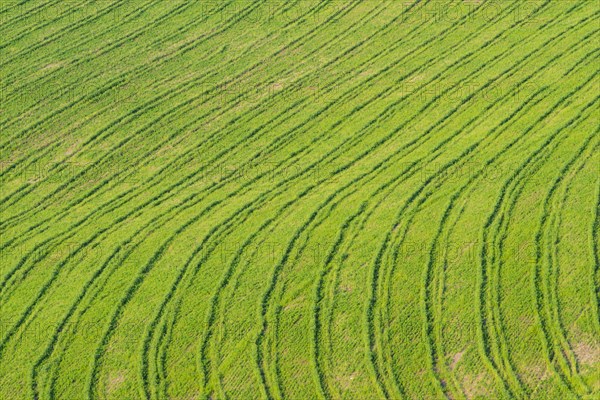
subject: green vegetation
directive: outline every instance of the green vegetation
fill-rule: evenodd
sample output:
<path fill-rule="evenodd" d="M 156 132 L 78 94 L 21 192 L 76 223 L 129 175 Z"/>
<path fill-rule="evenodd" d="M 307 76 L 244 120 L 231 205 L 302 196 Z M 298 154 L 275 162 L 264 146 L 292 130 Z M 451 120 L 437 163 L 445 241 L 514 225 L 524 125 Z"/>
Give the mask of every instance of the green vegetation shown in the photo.
<path fill-rule="evenodd" d="M 0 399 L 358 399 L 599 399 L 600 395 L 600 2 L 593 0 L 355 0 L 137 0 L 2 0 L 0 8 Z"/>

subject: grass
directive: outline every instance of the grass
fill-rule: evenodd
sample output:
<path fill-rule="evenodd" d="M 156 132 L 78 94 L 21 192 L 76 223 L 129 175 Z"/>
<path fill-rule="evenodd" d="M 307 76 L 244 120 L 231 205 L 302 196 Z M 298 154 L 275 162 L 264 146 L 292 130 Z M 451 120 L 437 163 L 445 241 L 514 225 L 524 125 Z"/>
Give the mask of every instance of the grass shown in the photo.
<path fill-rule="evenodd" d="M 5 0 L 0 4 L 0 205 L 0 399 L 594 399 L 600 395 L 600 174 L 598 2 L 578 0 L 552 1 L 315 1 L 233 0 L 229 1 Z"/>

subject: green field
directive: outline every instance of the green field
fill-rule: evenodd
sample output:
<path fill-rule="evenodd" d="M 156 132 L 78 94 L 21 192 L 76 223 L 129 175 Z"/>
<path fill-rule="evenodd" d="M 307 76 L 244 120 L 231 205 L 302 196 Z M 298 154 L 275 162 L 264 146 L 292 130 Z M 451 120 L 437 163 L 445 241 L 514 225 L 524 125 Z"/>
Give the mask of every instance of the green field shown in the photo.
<path fill-rule="evenodd" d="M 324 399 L 479 399 L 600 400 L 600 0 L 0 0 L 0 400 L 43 399 L 69 400 Z"/>

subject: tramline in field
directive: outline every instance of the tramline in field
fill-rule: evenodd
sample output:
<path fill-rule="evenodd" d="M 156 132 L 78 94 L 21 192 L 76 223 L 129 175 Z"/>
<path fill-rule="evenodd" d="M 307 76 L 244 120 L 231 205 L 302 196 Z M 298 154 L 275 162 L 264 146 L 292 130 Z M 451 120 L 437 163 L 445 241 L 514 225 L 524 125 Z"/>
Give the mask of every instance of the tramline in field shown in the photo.
<path fill-rule="evenodd" d="M 215 399 L 598 399 L 600 388 L 600 2 L 584 0 L 396 0 L 237 0 L 213 1 L 177 0 L 4 0 L 0 10 L 0 399 Z"/>

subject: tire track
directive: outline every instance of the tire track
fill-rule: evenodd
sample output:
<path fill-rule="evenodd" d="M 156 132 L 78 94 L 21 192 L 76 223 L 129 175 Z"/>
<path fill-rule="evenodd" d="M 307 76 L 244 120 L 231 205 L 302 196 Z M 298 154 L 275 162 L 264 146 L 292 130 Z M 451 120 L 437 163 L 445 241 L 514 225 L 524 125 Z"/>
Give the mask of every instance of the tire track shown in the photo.
<path fill-rule="evenodd" d="M 377 268 L 377 267 L 378 266 L 374 267 Z M 382 256 L 381 254 L 380 257 Z"/>
<path fill-rule="evenodd" d="M 492 307 L 490 303 L 492 299 L 487 297 L 489 294 L 488 286 L 493 275 L 488 272 L 488 256 L 487 243 L 489 243 L 488 235 L 493 223 L 496 219 L 501 218 L 502 206 L 506 198 L 510 197 L 513 204 L 521 190 L 520 187 L 521 176 L 525 177 L 525 172 L 528 168 L 535 168 L 534 172 L 539 168 L 539 164 L 534 164 L 530 167 L 530 163 L 535 162 L 540 154 L 547 153 L 550 145 L 555 149 L 558 144 L 553 142 L 561 132 L 575 123 L 587 109 L 593 105 L 596 100 L 589 104 L 575 118 L 570 120 L 569 123 L 558 129 L 533 153 L 524 161 L 504 184 L 501 191 L 493 211 L 488 217 L 483 232 L 483 243 L 481 256 L 482 264 L 482 274 L 479 295 L 480 300 L 479 304 L 482 321 L 482 337 L 486 354 L 493 354 L 490 345 L 492 335 L 499 335 L 503 328 L 493 327 L 499 322 L 497 313 L 493 313 L 492 321 L 491 334 L 488 330 L 484 315 L 492 311 L 485 310 L 489 307 Z M 573 91 L 561 99 L 561 104 L 595 78 L 596 75 L 593 76 Z M 496 350 L 496 354 L 502 352 L 502 350 Z M 509 190 L 509 186 L 515 188 Z M 510 219 L 510 213 L 507 219 Z"/>
<path fill-rule="evenodd" d="M 316 293 L 316 296 L 319 296 L 323 293 L 319 294 L 319 290 L 318 289 Z M 223 287 L 223 291 L 226 286 L 227 288 L 228 283 L 227 281 Z M 318 312 L 314 315 L 317 315 L 316 319 L 317 317 L 318 319 L 319 312 Z M 165 304 L 169 302 L 171 300 L 167 299 Z M 185 267 L 184 270 L 188 268 L 189 265 Z M 215 307 L 215 310 L 218 310 L 218 307 Z M 318 347 L 318 343 L 314 345 Z M 301 251 L 297 253 L 298 254 L 302 253 L 301 252 Z M 338 250 L 339 249 L 336 249 L 336 253 Z M 361 143 L 357 141 L 356 143 Z M 237 265 L 236 263 L 236 267 L 237 269 Z M 134 289 L 134 291 L 136 290 L 138 289 Z M 277 292 L 273 295 L 275 296 L 275 295 Z M 316 334 L 318 337 L 318 333 Z M 218 313 L 214 315 L 216 315 L 219 313 L 217 312 Z M 229 278 L 226 279 L 229 280 Z M 153 334 L 149 335 L 152 336 L 152 335 Z M 100 237 L 99 240 L 101 239 Z M 248 215 L 250 215 L 249 213 Z M 307 229 L 309 229 L 308 227 Z M 318 332 L 318 328 L 317 331 Z M 240 256 L 241 258 L 241 255 Z M 239 263 L 239 260 L 238 261 Z M 126 304 L 125 305 L 126 307 Z M 117 318 L 118 320 L 118 317 Z"/>
<path fill-rule="evenodd" d="M 548 332 L 548 341 L 547 345 L 556 348 L 549 354 L 562 354 L 555 362 L 569 382 L 572 388 L 579 397 L 590 393 L 590 389 L 578 374 L 578 368 L 574 353 L 566 338 L 565 331 L 560 318 L 557 289 L 557 257 L 559 240 L 557 222 L 558 217 L 552 214 L 560 212 L 560 205 L 564 203 L 564 197 L 560 204 L 553 204 L 553 198 L 558 195 L 561 184 L 565 184 L 565 197 L 569 182 L 565 180 L 574 165 L 583 154 L 590 142 L 600 131 L 599 127 L 594 134 L 586 139 L 583 144 L 565 166 L 561 169 L 560 174 L 554 181 L 544 200 L 542 218 L 535 238 L 536 248 L 536 291 L 544 303 L 540 313 L 546 326 L 544 330 Z M 544 237 L 550 235 L 555 231 L 555 239 Z"/>

